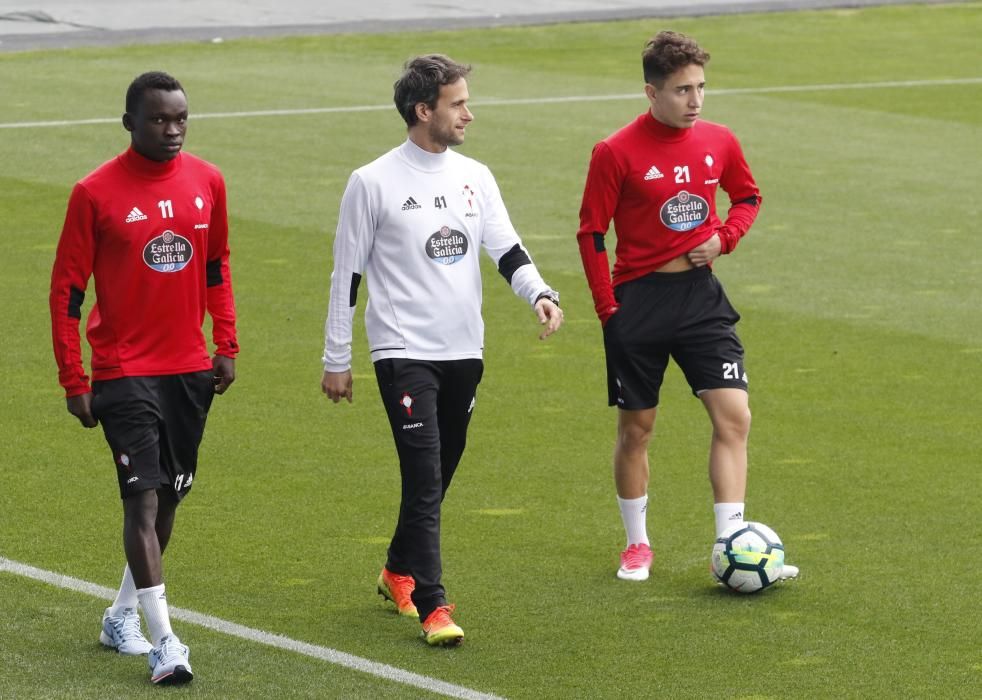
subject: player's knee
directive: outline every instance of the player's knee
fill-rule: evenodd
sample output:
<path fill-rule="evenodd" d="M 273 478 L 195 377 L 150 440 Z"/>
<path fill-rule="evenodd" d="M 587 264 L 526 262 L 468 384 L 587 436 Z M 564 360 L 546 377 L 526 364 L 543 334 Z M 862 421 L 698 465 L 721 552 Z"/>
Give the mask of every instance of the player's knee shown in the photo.
<path fill-rule="evenodd" d="M 752 415 L 749 407 L 744 407 L 740 414 L 738 419 L 741 431 L 746 435 L 750 430 L 752 419 Z"/>
<path fill-rule="evenodd" d="M 723 415 L 718 417 L 714 424 L 714 429 L 718 437 L 723 440 L 728 442 L 739 441 L 746 441 L 749 435 L 752 417 L 749 407 L 740 407 L 742 408 L 732 410 Z"/>
<path fill-rule="evenodd" d="M 154 531 L 158 509 L 157 496 L 155 490 L 145 490 L 128 495 L 123 499 L 124 515 L 124 528 L 130 531 Z"/>
<path fill-rule="evenodd" d="M 627 423 L 619 426 L 617 439 L 618 447 L 621 451 L 632 452 L 647 450 L 654 427 L 636 423 Z"/>

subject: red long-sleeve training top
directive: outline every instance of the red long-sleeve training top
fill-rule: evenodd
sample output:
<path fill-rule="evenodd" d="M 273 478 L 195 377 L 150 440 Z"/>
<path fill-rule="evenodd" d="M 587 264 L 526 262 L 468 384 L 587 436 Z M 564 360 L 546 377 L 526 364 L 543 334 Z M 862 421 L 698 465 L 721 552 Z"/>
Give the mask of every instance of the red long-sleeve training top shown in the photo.
<path fill-rule="evenodd" d="M 762 199 L 737 139 L 726 126 L 698 120 L 691 128 L 675 129 L 659 122 L 648 111 L 594 147 L 580 210 L 580 225 L 577 235 L 581 255 L 598 316 L 605 322 L 617 307 L 612 287 L 649 273 L 698 246 L 718 232 L 723 253 L 730 253 L 755 220 Z M 603 239 L 613 218 L 617 239 L 612 280 Z M 729 196 L 731 204 L 724 224 L 716 213 L 716 192 L 720 185 Z"/>
<path fill-rule="evenodd" d="M 71 194 L 52 272 L 50 295 L 53 346 L 61 383 L 69 397 L 89 392 L 91 385 L 83 367 L 79 330 L 82 304 L 90 276 L 94 279 L 97 300 L 87 318 L 87 338 L 92 350 L 92 377 L 98 381 L 126 376 L 152 376 L 205 370 L 212 366 L 202 329 L 206 309 L 212 318 L 216 353 L 234 358 L 238 351 L 229 264 L 228 227 L 224 178 L 215 166 L 185 152 L 166 162 L 151 161 L 130 148 L 77 182 Z"/>

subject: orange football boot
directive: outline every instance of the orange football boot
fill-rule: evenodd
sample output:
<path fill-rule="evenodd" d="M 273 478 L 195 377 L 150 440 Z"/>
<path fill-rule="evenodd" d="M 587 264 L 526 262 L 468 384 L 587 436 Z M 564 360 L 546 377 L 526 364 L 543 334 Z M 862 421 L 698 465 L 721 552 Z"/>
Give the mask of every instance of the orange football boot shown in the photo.
<path fill-rule="evenodd" d="M 377 586 L 378 593 L 385 599 L 394 603 L 400 615 L 418 619 L 418 612 L 411 599 L 411 595 L 415 588 L 415 581 L 411 575 L 401 575 L 392 573 L 384 567 L 378 577 Z"/>
<path fill-rule="evenodd" d="M 422 624 L 424 637 L 427 643 L 432 646 L 459 646 L 463 640 L 464 635 L 463 630 L 451 619 L 451 613 L 455 610 L 455 605 L 445 605 L 439 607 L 430 614 Z"/>

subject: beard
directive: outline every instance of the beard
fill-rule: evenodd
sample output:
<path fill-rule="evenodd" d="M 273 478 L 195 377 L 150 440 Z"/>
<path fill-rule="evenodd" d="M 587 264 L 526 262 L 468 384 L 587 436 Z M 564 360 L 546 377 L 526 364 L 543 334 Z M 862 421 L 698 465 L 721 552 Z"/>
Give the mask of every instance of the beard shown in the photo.
<path fill-rule="evenodd" d="M 429 134 L 430 140 L 434 143 L 447 147 L 461 145 L 464 141 L 464 135 L 460 133 L 451 125 L 443 126 L 431 124 Z"/>

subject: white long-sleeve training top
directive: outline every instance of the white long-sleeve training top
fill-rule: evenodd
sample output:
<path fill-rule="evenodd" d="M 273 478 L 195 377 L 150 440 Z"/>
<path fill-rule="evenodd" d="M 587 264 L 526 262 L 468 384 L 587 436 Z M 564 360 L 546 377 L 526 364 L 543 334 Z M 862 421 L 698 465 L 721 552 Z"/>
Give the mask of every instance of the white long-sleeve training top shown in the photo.
<path fill-rule="evenodd" d="M 351 367 L 352 324 L 361 276 L 367 275 L 368 297 L 365 319 L 372 360 L 396 358 L 451 360 L 482 357 L 484 326 L 481 314 L 482 290 L 478 250 L 483 246 L 515 293 L 533 305 L 543 293 L 553 293 L 532 262 L 510 220 L 492 173 L 484 164 L 448 149 L 439 154 L 424 151 L 410 140 L 352 173 L 342 199 L 334 247 L 334 265 L 325 335 L 324 366 L 326 371 L 344 371 Z"/>

